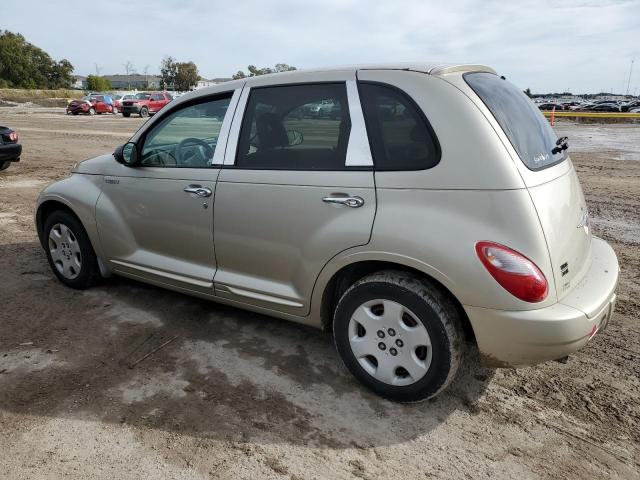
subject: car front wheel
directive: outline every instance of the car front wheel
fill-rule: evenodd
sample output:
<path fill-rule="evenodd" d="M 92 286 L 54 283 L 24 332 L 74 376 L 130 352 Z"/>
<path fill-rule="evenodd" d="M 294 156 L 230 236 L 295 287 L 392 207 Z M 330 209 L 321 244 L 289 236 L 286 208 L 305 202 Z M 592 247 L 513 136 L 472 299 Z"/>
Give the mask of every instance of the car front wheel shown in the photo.
<path fill-rule="evenodd" d="M 99 269 L 96 257 L 87 234 L 79 220 L 68 212 L 62 211 L 56 211 L 47 217 L 44 228 L 45 247 L 48 261 L 53 272 L 60 281 L 71 288 L 80 289 L 85 289 L 95 284 L 100 277 Z"/>
<path fill-rule="evenodd" d="M 391 400 L 403 402 L 421 401 L 435 396 L 451 383 L 462 360 L 464 349 L 464 336 L 458 312 L 452 300 L 434 284 L 411 274 L 398 271 L 384 271 L 372 274 L 358 281 L 345 292 L 337 305 L 334 317 L 334 338 L 337 350 L 346 366 L 359 381 L 378 394 Z"/>
<path fill-rule="evenodd" d="M 141 109 L 139 114 L 141 118 L 148 117 L 149 113 L 148 109 L 145 107 L 141 108 Z"/>

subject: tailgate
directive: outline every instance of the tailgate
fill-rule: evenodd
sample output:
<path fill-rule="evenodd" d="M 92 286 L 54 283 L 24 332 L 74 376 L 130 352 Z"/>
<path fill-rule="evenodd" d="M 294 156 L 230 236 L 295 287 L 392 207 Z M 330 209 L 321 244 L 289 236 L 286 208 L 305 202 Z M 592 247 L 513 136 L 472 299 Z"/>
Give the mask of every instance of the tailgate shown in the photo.
<path fill-rule="evenodd" d="M 557 291 L 558 299 L 564 297 L 580 280 L 589 268 L 591 260 L 591 232 L 589 226 L 587 210 L 581 187 L 574 169 L 570 168 L 568 172 L 561 176 L 550 181 L 536 186 L 528 188 L 538 214 L 545 236 L 551 260 Z"/>
<path fill-rule="evenodd" d="M 591 236 L 586 205 L 576 173 L 568 157 L 566 139 L 558 139 L 555 133 L 539 110 L 522 91 L 501 77 L 485 72 L 473 72 L 464 75 L 467 83 L 486 105 L 502 129 L 520 160 L 519 170 L 536 209 L 546 239 L 559 300 L 570 292 L 585 274 L 591 264 Z"/>

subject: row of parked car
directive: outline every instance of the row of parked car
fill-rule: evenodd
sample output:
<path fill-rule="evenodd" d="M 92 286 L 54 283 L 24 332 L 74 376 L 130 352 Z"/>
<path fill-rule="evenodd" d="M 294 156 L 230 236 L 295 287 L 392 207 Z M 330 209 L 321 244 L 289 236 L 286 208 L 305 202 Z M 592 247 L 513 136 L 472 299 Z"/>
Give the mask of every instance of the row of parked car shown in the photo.
<path fill-rule="evenodd" d="M 583 111 L 606 112 L 621 112 L 640 113 L 640 100 L 634 100 L 629 102 L 625 102 L 606 100 L 597 100 L 599 101 L 587 102 L 568 102 L 560 103 L 546 102 L 537 105 L 540 110 L 556 110 Z"/>
<path fill-rule="evenodd" d="M 107 113 L 112 114 L 122 113 L 123 117 L 130 117 L 132 113 L 143 117 L 147 117 L 152 114 L 156 113 L 166 105 L 173 100 L 173 96 L 168 92 L 154 91 L 150 92 L 131 93 L 120 95 L 121 94 L 92 93 L 79 99 L 72 100 L 68 105 L 66 111 L 67 115 L 77 115 L 81 114 L 92 115 Z"/>

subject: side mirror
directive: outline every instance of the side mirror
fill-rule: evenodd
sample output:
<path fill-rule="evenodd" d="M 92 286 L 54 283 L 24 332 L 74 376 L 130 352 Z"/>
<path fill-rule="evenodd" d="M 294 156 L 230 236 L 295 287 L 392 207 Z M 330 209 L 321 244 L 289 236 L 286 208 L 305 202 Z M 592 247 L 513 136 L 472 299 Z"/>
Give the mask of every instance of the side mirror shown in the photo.
<path fill-rule="evenodd" d="M 136 144 L 132 142 L 129 142 L 125 144 L 118 146 L 115 150 L 113 154 L 114 158 L 120 163 L 124 165 L 132 167 L 137 165 L 139 161 L 138 149 Z"/>

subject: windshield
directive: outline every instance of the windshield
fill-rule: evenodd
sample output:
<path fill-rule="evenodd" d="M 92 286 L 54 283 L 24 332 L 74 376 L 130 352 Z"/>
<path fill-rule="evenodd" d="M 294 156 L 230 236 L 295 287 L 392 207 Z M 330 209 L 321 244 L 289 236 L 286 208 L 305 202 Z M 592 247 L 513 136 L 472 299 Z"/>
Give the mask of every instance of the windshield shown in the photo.
<path fill-rule="evenodd" d="M 150 96 L 150 94 L 148 93 L 139 93 L 135 95 L 136 100 L 137 99 L 144 100 L 149 98 Z"/>
<path fill-rule="evenodd" d="M 480 72 L 473 72 L 464 75 L 465 80 L 491 112 L 509 139 L 524 164 L 531 170 L 538 170 L 549 167 L 563 161 L 567 156 L 567 149 L 556 149 L 557 137 L 549 123 L 536 106 L 520 89 L 495 74 Z"/>

